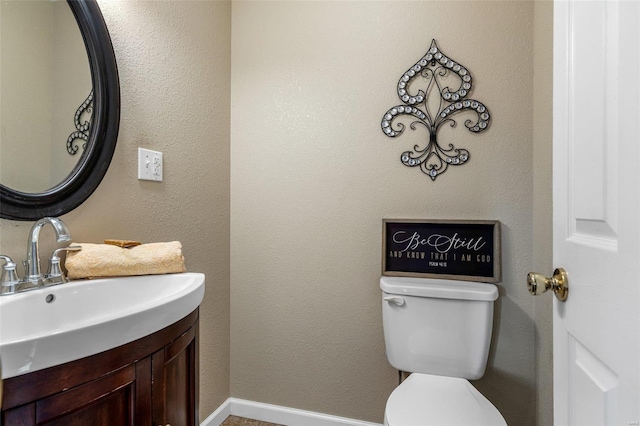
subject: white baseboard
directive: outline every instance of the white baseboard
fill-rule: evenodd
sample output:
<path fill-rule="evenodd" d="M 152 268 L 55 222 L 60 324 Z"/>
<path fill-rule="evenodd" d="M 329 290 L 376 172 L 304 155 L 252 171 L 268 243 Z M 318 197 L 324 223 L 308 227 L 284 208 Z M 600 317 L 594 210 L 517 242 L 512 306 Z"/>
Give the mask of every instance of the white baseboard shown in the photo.
<path fill-rule="evenodd" d="M 203 421 L 201 422 L 200 426 L 220 426 L 225 419 L 231 414 L 230 405 L 230 398 L 229 398 L 211 414 Z"/>
<path fill-rule="evenodd" d="M 233 398 L 228 398 L 225 402 L 201 423 L 201 426 L 220 426 L 223 421 L 230 415 L 242 417 L 289 426 L 381 426 L 380 424 L 302 410 L 268 404 Z"/>

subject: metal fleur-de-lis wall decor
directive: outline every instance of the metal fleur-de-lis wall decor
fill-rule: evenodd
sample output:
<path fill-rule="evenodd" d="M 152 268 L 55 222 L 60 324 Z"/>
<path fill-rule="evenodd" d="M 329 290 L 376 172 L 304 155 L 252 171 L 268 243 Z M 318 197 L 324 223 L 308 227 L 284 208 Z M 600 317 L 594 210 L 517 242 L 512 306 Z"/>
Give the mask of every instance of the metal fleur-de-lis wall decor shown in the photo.
<path fill-rule="evenodd" d="M 77 130 L 70 134 L 66 143 L 67 150 L 70 155 L 75 155 L 79 148 L 75 141 L 79 139 L 84 141 L 82 148 L 85 149 L 89 136 L 89 131 L 92 117 L 93 107 L 93 89 L 83 103 L 77 110 L 74 117 L 74 123 Z M 85 114 L 89 116 L 81 123 L 81 120 Z"/>
<path fill-rule="evenodd" d="M 405 126 L 401 123 L 393 123 L 398 118 L 404 116 L 412 120 L 410 127 L 415 131 L 420 125 L 425 127 L 428 132 L 428 142 L 423 149 L 417 143 L 412 151 L 404 151 L 401 156 L 401 162 L 407 167 L 418 167 L 433 180 L 448 169 L 449 165 L 459 165 L 467 163 L 470 156 L 466 149 L 456 148 L 451 142 L 444 148 L 437 140 L 438 131 L 446 122 L 453 128 L 457 123 L 450 117 L 463 111 L 477 114 L 477 120 L 467 119 L 464 124 L 469 131 L 476 133 L 483 132 L 490 124 L 490 115 L 488 109 L 481 102 L 467 98 L 472 88 L 472 78 L 468 69 L 444 54 L 433 40 L 427 53 L 400 78 L 397 87 L 398 96 L 404 104 L 393 107 L 384 114 L 381 124 L 382 130 L 387 136 L 393 138 L 402 134 Z M 426 84 L 426 89 L 411 90 L 411 85 Z"/>

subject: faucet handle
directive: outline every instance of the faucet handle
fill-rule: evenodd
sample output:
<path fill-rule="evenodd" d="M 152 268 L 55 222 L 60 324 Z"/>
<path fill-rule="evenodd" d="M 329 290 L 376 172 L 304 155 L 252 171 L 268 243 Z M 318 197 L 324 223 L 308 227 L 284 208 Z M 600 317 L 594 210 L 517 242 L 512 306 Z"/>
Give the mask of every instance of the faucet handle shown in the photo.
<path fill-rule="evenodd" d="M 0 294 L 11 294 L 16 291 L 16 287 L 19 283 L 20 279 L 16 271 L 16 265 L 10 257 L 4 255 L 0 255 L 0 259 L 6 261 L 3 267 L 2 274 L 0 280 Z"/>
<path fill-rule="evenodd" d="M 45 286 L 63 283 L 65 283 L 68 281 L 62 270 L 60 266 L 60 260 L 59 253 L 65 251 L 77 251 L 81 250 L 81 246 L 67 246 L 69 247 L 60 248 L 55 250 L 49 262 L 49 268 L 48 272 L 44 277 L 44 284 Z"/>
<path fill-rule="evenodd" d="M 59 257 L 58 254 L 59 253 L 65 251 L 80 251 L 82 248 L 82 246 L 78 245 L 73 245 L 69 246 L 56 249 L 53 253 L 53 256 L 51 257 Z"/>

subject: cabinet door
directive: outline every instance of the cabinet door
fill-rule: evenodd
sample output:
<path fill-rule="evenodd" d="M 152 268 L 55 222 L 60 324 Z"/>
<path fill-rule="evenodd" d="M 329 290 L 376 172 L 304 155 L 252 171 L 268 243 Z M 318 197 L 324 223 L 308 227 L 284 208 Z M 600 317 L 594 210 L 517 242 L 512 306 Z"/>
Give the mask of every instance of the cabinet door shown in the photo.
<path fill-rule="evenodd" d="M 198 372 L 197 339 L 198 325 L 197 321 L 189 330 L 173 342 L 152 356 L 152 370 L 153 378 L 152 387 L 153 413 L 154 425 L 189 426 L 194 426 L 198 424 L 197 404 Z"/>
<path fill-rule="evenodd" d="M 64 426 L 91 426 L 136 425 L 135 410 L 135 367 L 131 365 L 123 368 L 109 375 L 83 385 L 17 408 L 4 412 L 4 426 L 23 425 Z"/>
<path fill-rule="evenodd" d="M 197 354 L 198 308 L 181 320 L 151 335 L 114 349 L 72 362 L 4 380 L 4 410 L 0 411 L 0 426 L 32 426 L 36 425 L 57 426 L 164 426 L 168 424 L 175 426 L 196 426 L 198 422 L 198 359 Z"/>

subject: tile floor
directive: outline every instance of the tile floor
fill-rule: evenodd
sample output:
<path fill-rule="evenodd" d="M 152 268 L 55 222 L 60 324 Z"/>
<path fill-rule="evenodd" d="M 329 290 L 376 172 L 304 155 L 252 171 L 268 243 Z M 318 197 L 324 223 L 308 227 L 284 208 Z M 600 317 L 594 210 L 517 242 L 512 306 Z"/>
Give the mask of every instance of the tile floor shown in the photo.
<path fill-rule="evenodd" d="M 229 416 L 220 426 L 284 426 L 276 424 L 250 419 L 234 416 Z"/>

